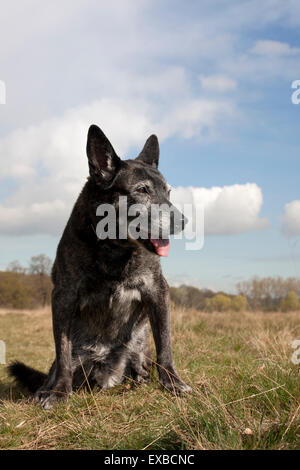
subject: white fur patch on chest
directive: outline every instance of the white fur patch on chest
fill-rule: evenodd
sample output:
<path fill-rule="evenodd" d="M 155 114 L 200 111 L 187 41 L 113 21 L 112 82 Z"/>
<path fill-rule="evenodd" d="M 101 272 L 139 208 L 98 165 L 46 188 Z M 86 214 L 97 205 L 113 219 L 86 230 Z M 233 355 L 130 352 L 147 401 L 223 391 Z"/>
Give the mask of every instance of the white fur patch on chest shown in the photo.
<path fill-rule="evenodd" d="M 140 302 L 141 300 L 141 294 L 139 290 L 134 288 L 132 289 L 128 289 L 121 286 L 120 288 L 119 288 L 111 295 L 109 303 L 110 309 L 111 307 L 112 309 L 115 304 L 128 305 L 135 301 Z"/>

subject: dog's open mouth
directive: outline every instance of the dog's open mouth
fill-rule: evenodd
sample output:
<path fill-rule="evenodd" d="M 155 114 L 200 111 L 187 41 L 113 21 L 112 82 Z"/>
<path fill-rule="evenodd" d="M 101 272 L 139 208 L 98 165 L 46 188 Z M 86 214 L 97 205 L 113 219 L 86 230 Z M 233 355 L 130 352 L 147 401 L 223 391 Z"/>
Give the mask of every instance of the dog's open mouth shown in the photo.
<path fill-rule="evenodd" d="M 167 257 L 169 252 L 170 243 L 169 239 L 156 239 L 150 238 L 150 241 L 154 248 L 157 254 L 162 257 Z"/>

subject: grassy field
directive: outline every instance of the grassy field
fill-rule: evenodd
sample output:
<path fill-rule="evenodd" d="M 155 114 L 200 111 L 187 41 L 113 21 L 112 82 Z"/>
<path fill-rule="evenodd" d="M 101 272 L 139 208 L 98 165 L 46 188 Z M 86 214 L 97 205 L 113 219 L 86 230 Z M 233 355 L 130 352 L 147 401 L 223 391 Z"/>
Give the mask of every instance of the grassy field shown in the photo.
<path fill-rule="evenodd" d="M 196 449 L 300 449 L 299 418 L 299 366 L 291 361 L 293 340 L 300 339 L 300 313 L 204 313 L 188 310 L 177 310 L 172 312 L 173 336 L 173 350 L 176 364 L 182 378 L 193 386 L 194 392 L 190 396 L 174 397 L 160 388 L 155 371 L 150 384 L 137 386 L 131 382 L 107 391 L 76 392 L 69 401 L 50 411 L 45 411 L 33 403 L 30 397 L 11 382 L 6 373 L 5 366 L 0 365 L 0 448 L 5 449 Z M 50 312 L 46 310 L 29 312 L 0 312 L 0 339 L 5 341 L 7 349 L 7 362 L 17 358 L 46 372 L 54 356 Z"/>

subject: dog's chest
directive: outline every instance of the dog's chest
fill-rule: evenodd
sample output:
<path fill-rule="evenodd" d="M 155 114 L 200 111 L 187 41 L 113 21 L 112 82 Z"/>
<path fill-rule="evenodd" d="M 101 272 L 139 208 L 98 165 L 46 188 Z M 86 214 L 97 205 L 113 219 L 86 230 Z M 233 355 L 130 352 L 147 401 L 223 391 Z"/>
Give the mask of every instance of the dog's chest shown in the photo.
<path fill-rule="evenodd" d="M 81 313 L 80 320 L 81 337 L 83 329 L 86 333 L 86 337 L 89 338 L 88 343 L 110 343 L 118 338 L 126 342 L 131 336 L 131 331 L 139 321 L 141 310 L 140 306 L 142 297 L 140 290 L 136 287 L 129 288 L 123 284 L 113 284 L 115 285 L 102 284 L 102 286 L 93 290 L 93 292 L 81 299 L 80 306 Z"/>
<path fill-rule="evenodd" d="M 143 294 L 144 284 L 140 279 L 138 284 L 132 283 L 129 284 L 125 282 L 115 283 L 103 282 L 98 285 L 94 285 L 92 289 L 82 295 L 80 301 L 80 309 L 83 314 L 92 317 L 103 325 L 104 323 L 111 327 L 113 323 L 117 324 L 120 326 L 124 323 L 128 322 L 131 316 L 138 308 L 141 303 Z"/>
<path fill-rule="evenodd" d="M 142 307 L 145 294 L 154 288 L 154 280 L 151 272 L 147 273 L 136 273 L 136 276 L 119 282 L 104 281 L 103 279 L 98 281 L 94 278 L 93 282 L 85 282 L 82 288 L 79 292 L 79 310 L 74 331 L 74 350 L 80 351 L 87 349 L 95 349 L 95 356 L 100 346 L 101 351 L 102 346 L 109 348 L 114 344 L 127 344 L 133 337 L 133 331 L 138 331 L 140 327 L 143 323 L 146 315 Z"/>

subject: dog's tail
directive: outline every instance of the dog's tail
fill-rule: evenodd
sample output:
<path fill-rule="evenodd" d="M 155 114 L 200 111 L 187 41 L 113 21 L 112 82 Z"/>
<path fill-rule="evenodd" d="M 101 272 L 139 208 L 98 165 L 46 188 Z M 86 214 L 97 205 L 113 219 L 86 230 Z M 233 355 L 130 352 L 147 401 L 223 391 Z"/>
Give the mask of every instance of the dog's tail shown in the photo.
<path fill-rule="evenodd" d="M 35 393 L 43 384 L 47 376 L 47 375 L 26 365 L 19 361 L 15 361 L 8 366 L 8 371 L 10 376 L 14 377 L 18 383 L 27 388 L 31 393 Z"/>

